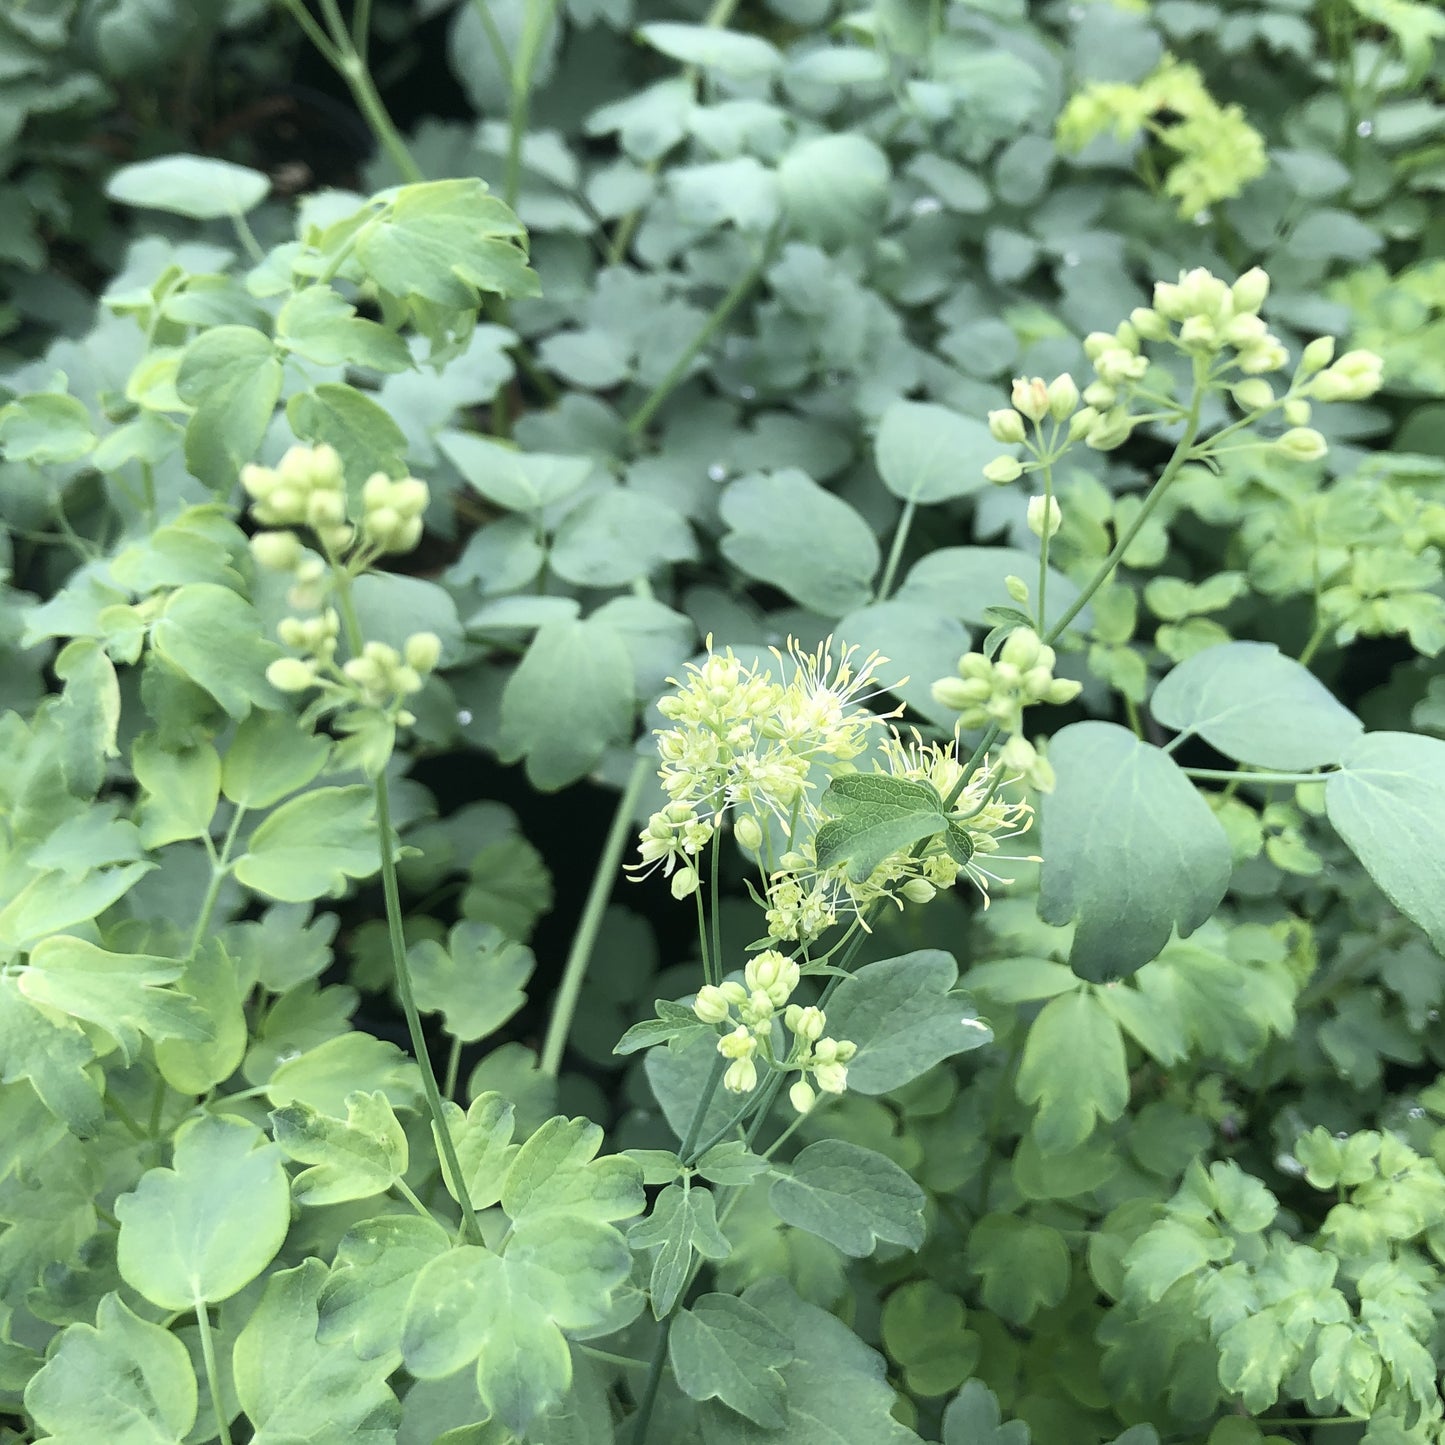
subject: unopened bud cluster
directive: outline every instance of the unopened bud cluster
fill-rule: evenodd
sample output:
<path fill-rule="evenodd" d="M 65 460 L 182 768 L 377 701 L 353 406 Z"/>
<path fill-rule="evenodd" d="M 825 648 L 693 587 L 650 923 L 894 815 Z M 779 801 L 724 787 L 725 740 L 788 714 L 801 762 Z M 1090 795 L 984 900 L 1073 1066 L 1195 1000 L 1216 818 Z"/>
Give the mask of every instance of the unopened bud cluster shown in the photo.
<path fill-rule="evenodd" d="M 718 1053 L 729 1061 L 723 1077 L 723 1086 L 733 1093 L 750 1093 L 758 1086 L 758 1064 L 800 1074 L 788 1096 L 800 1114 L 813 1107 L 817 1092 L 839 1095 L 847 1088 L 847 1064 L 857 1051 L 852 1042 L 825 1037 L 826 1017 L 821 1009 L 788 1002 L 802 978 L 798 964 L 776 950 L 767 950 L 754 956 L 745 967 L 742 984 L 732 980 L 700 989 L 692 1008 L 701 1021 L 724 1029 L 717 1042 Z M 775 1022 L 780 1015 L 790 1043 L 782 1058 L 776 1057 L 774 1046 Z"/>
<path fill-rule="evenodd" d="M 354 548 L 349 564 L 357 571 L 380 555 L 410 552 L 420 540 L 430 493 L 425 483 L 411 476 L 396 481 L 379 472 L 363 485 L 361 517 L 350 517 L 341 456 L 329 445 L 290 447 L 275 469 L 250 463 L 241 470 L 241 484 L 252 500 L 251 511 L 256 521 L 271 529 L 309 528 L 328 557 L 337 558 Z M 299 540 L 290 529 L 257 532 L 250 544 L 257 563 L 271 571 L 296 572 L 306 556 Z"/>
<path fill-rule="evenodd" d="M 1312 402 L 1357 401 L 1372 395 L 1381 385 L 1382 361 L 1371 352 L 1356 349 L 1333 361 L 1334 341 L 1325 337 L 1309 344 L 1289 389 L 1280 397 L 1265 376 L 1286 367 L 1289 353 L 1258 314 L 1269 293 L 1269 276 L 1256 266 L 1230 284 L 1201 267 L 1180 274 L 1178 281 L 1156 283 L 1152 306 L 1135 308 L 1114 332 L 1092 332 L 1082 343 L 1096 376 L 1080 393 L 1069 377 L 1015 379 L 1009 408 L 988 413 L 991 435 L 1003 445 L 1024 447 L 1031 457 L 1000 456 L 983 468 L 986 478 L 1002 485 L 1055 461 L 1078 440 L 1094 450 L 1113 450 L 1127 440 L 1141 419 L 1132 406 L 1150 365 L 1145 343 L 1167 344 L 1197 361 L 1211 387 L 1227 391 L 1237 406 L 1251 419 L 1277 407 L 1289 428 L 1271 444 L 1279 454 L 1308 462 L 1326 454 L 1325 438 L 1309 425 Z M 1145 419 L 1181 420 L 1186 408 L 1153 395 L 1150 404 L 1166 407 Z"/>
<path fill-rule="evenodd" d="M 435 669 L 440 657 L 441 641 L 434 633 L 422 632 L 408 636 L 402 652 L 379 640 L 364 643 L 361 653 L 338 666 L 335 662 L 339 624 L 336 610 L 328 608 L 318 619 L 286 618 L 277 626 L 280 641 L 309 655 L 277 659 L 267 668 L 267 680 L 280 691 L 297 693 L 319 688 L 330 694 L 333 704 L 347 704 L 384 713 L 405 727 L 416 720 L 403 705 L 406 698 L 422 690 L 426 675 Z"/>

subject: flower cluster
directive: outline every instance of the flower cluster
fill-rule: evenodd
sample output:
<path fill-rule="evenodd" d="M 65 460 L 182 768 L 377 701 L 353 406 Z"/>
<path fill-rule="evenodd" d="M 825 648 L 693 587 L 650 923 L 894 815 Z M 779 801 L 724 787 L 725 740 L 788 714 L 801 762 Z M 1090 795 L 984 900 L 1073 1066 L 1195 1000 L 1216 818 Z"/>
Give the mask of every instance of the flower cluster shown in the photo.
<path fill-rule="evenodd" d="M 396 481 L 379 472 L 363 485 L 361 517 L 350 519 L 342 460 L 332 446 L 292 446 L 274 469 L 250 463 L 241 470 L 241 484 L 252 500 L 252 515 L 268 529 L 310 528 L 328 556 L 337 558 L 355 545 L 357 552 L 347 561 L 356 572 L 382 554 L 410 552 L 420 540 L 430 493 L 425 483 L 411 476 Z M 289 529 L 258 532 L 252 539 L 253 555 L 261 565 L 276 571 L 295 571 L 304 558 L 300 540 Z"/>
<path fill-rule="evenodd" d="M 826 1016 L 820 1008 L 789 1002 L 802 977 L 798 963 L 779 952 L 769 949 L 754 956 L 745 966 L 743 982 L 730 981 L 700 988 L 692 1008 L 700 1021 L 723 1028 L 716 1048 L 729 1062 L 723 1078 L 724 1087 L 735 1093 L 750 1093 L 757 1085 L 759 1060 L 767 1068 L 800 1074 L 788 1096 L 799 1114 L 811 1110 L 818 1092 L 836 1095 L 846 1091 L 847 1065 L 857 1050 L 853 1042 L 825 1037 Z"/>
<path fill-rule="evenodd" d="M 773 652 L 780 665 L 791 662 L 793 675 L 787 686 L 774 681 L 771 671 L 742 663 L 732 652 L 712 653 L 700 664 L 689 664 L 683 680 L 670 679 L 675 691 L 660 699 L 658 709 L 673 725 L 656 733 L 662 765 L 658 774 L 671 802 L 652 815 L 640 838 L 641 862 L 633 867 L 645 873 L 659 866 L 672 880 L 673 895 L 685 898 L 698 887 L 696 863 L 729 812 L 740 843 L 752 850 L 762 848 L 769 820 L 790 838 L 815 821 L 819 780 L 866 751 L 871 731 L 883 725 L 883 718 L 861 705 L 875 692 L 877 653 L 858 661 L 856 648 L 848 648 L 835 661 L 828 640 L 811 653 L 790 642 L 787 655 Z"/>
<path fill-rule="evenodd" d="M 1053 677 L 1056 654 L 1031 628 L 1019 627 L 1007 636 L 995 660 L 982 653 L 970 652 L 960 659 L 957 676 L 938 680 L 932 687 L 932 694 L 940 704 L 960 712 L 960 727 L 977 728 L 995 724 L 1010 737 L 1001 758 L 1004 766 L 1024 774 L 1033 785 L 1047 792 L 1052 784 L 1052 771 L 1022 734 L 1024 709 L 1040 703 L 1060 706 L 1075 699 L 1081 690 L 1080 682 Z"/>

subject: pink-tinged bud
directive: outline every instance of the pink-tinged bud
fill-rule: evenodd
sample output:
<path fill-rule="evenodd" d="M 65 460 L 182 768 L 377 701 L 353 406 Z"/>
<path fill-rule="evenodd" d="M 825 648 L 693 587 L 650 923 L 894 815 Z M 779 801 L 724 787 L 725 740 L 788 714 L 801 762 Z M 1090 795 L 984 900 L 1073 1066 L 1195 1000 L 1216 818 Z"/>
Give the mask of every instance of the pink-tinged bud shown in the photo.
<path fill-rule="evenodd" d="M 1049 411 L 1049 399 L 1047 386 L 1041 377 L 1014 379 L 1011 395 L 1013 408 L 1027 418 L 1036 422 L 1040 422 Z"/>

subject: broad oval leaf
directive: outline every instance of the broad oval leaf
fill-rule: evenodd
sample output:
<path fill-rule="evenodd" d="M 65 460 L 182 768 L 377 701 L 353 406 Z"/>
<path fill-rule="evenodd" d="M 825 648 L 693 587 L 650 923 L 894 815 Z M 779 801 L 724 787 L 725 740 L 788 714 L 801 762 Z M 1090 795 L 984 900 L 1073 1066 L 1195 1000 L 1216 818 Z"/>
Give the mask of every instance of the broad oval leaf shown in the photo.
<path fill-rule="evenodd" d="M 1096 983 L 1128 976 L 1160 954 L 1174 930 L 1186 937 L 1215 913 L 1232 873 L 1228 839 L 1212 811 L 1169 756 L 1116 724 L 1091 721 L 1068 726 L 1054 737 L 1049 756 L 1057 775 L 1057 787 L 1043 802 L 1043 865 L 1039 911 L 1044 921 L 1056 925 L 1076 924 L 1069 962 L 1079 975 Z"/>
<path fill-rule="evenodd" d="M 969 494 L 986 486 L 982 468 L 998 456 L 1000 448 L 984 423 L 935 404 L 905 401 L 894 402 L 882 415 L 875 443 L 875 457 L 879 473 L 888 490 L 904 500 L 928 505 Z"/>
<path fill-rule="evenodd" d="M 1324 787 L 1329 820 L 1391 902 L 1427 933 L 1437 951 L 1445 952 L 1445 755 L 1445 741 L 1413 734 L 1382 732 L 1364 735 L 1340 760 L 1342 770 L 1329 776 Z"/>
<path fill-rule="evenodd" d="M 833 778 L 819 805 L 831 817 L 818 828 L 814 842 L 819 870 L 846 863 L 849 880 L 862 883 L 892 853 L 943 831 L 949 825 L 938 792 L 929 784 L 881 774 L 853 773 Z"/>
<path fill-rule="evenodd" d="M 1240 762 L 1264 768 L 1299 771 L 1337 763 L 1363 731 L 1363 725 L 1308 669 L 1264 642 L 1229 642 L 1197 653 L 1171 670 L 1156 687 L 1149 707 L 1158 721 L 1186 735 L 1197 734 L 1219 751 Z"/>
<path fill-rule="evenodd" d="M 379 845 L 373 816 L 374 796 L 372 789 L 360 784 L 342 787 L 321 788 L 302 794 L 279 807 L 253 832 L 246 851 L 234 868 L 238 880 L 259 892 L 286 902 L 307 902 L 326 894 L 343 892 L 349 878 L 368 877 L 380 867 Z"/>
<path fill-rule="evenodd" d="M 787 1424 L 786 1391 L 779 1369 L 795 1356 L 791 1341 L 761 1311 L 737 1297 L 716 1293 L 704 1295 L 676 1316 L 668 1341 L 669 1356 L 678 1387 L 693 1400 L 717 1399 L 764 1428 L 775 1429 Z"/>
<path fill-rule="evenodd" d="M 914 564 L 895 599 L 931 607 L 968 624 L 988 626 L 987 608 L 1008 605 L 1009 596 L 1004 580 L 1010 575 L 1020 576 L 1036 587 L 1039 558 L 1020 549 L 1005 547 L 956 547 L 936 549 Z M 1045 613 L 1050 626 L 1074 602 L 1079 589 L 1068 577 L 1049 569 Z M 1085 606 L 1075 624 L 1086 628 L 1092 617 L 1092 606 Z"/>
<path fill-rule="evenodd" d="M 848 1255 L 859 1259 L 872 1254 L 879 1240 L 916 1249 L 924 1239 L 923 1190 L 893 1161 L 873 1150 L 837 1139 L 826 1139 L 806 1146 L 791 1163 L 789 1174 L 774 1181 L 769 1197 L 775 1210 L 783 1221 L 820 1236 Z"/>
<path fill-rule="evenodd" d="M 163 211 L 197 220 L 213 220 L 250 211 L 270 194 L 271 180 L 265 173 L 217 158 L 175 154 L 123 166 L 112 174 L 104 189 L 110 199 L 133 207 Z"/>
<path fill-rule="evenodd" d="M 700 25 L 671 22 L 655 22 L 639 27 L 638 34 L 646 43 L 671 58 L 700 68 L 714 70 L 737 80 L 753 79 L 769 75 L 781 67 L 783 57 L 774 45 L 758 36 L 731 31 L 718 26 Z"/>
<path fill-rule="evenodd" d="M 780 161 L 777 176 L 785 210 L 798 235 L 825 248 L 843 247 L 872 233 L 881 221 L 888 202 L 890 171 L 887 155 L 878 145 L 855 131 L 809 137 L 796 143 Z"/>

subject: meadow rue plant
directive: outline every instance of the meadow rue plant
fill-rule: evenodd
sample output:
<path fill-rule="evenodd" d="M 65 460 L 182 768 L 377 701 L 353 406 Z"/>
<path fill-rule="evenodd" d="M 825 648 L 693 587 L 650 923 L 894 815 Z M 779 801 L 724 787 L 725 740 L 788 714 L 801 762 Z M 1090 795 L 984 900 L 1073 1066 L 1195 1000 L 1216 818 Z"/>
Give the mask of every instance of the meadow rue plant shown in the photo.
<path fill-rule="evenodd" d="M 366 1441 L 370 1445 L 910 1445 L 1306 1442 L 1342 1431 L 1376 1445 L 1440 1445 L 1445 874 L 1445 476 L 1437 239 L 1439 14 L 1419 0 L 839 9 L 428 3 L 185 6 L 121 0 L 0 12 L 0 272 L 10 281 L 0 340 L 0 1445 Z M 334 75 L 335 102 L 307 83 L 260 94 L 309 49 Z"/>

